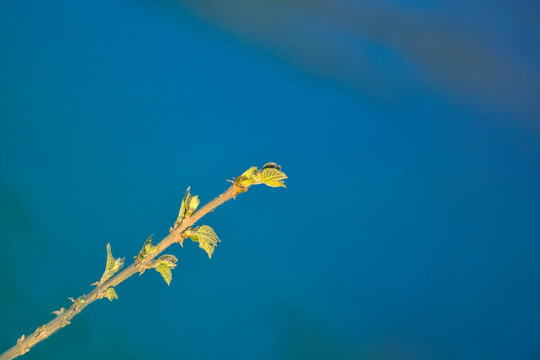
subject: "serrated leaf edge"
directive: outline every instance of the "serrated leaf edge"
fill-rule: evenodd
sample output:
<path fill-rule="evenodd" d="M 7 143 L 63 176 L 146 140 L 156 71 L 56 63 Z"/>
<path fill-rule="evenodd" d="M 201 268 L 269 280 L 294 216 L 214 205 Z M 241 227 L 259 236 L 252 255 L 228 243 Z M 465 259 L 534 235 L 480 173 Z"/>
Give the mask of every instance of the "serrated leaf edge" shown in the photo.
<path fill-rule="evenodd" d="M 121 258 L 115 259 L 111 252 L 111 246 L 109 242 L 106 247 L 107 251 L 107 256 L 106 267 L 104 272 L 99 282 L 92 285 L 97 285 L 101 284 L 105 282 L 122 268 L 124 264 L 125 258 Z"/>
<path fill-rule="evenodd" d="M 288 179 L 287 175 L 278 169 L 273 167 L 262 168 L 264 169 L 260 173 L 260 178 L 262 183 L 266 184 L 267 186 L 276 187 L 286 187 L 282 180 Z"/>
<path fill-rule="evenodd" d="M 111 302 L 115 299 L 118 299 L 118 296 L 113 286 L 111 286 L 106 290 L 105 297 L 107 297 Z"/>
<path fill-rule="evenodd" d="M 175 268 L 178 260 L 174 255 L 166 254 L 159 257 L 159 258 L 152 267 L 162 276 L 165 282 L 169 285 L 172 279 L 172 272 L 171 270 Z"/>
<path fill-rule="evenodd" d="M 213 228 L 207 225 L 202 225 L 194 228 L 190 228 L 185 231 L 186 236 L 190 237 L 193 242 L 198 242 L 200 248 L 204 250 L 208 255 L 210 259 L 218 242 L 221 242 Z"/>
<path fill-rule="evenodd" d="M 139 253 L 136 257 L 139 261 L 143 259 L 149 255 L 157 251 L 158 251 L 158 246 L 152 244 L 153 233 L 146 240 L 140 252 Z"/>
<path fill-rule="evenodd" d="M 170 285 L 170 283 L 172 279 L 172 273 L 171 269 L 167 264 L 163 263 L 159 263 L 155 268 L 155 269 L 163 278 L 167 285 Z"/>

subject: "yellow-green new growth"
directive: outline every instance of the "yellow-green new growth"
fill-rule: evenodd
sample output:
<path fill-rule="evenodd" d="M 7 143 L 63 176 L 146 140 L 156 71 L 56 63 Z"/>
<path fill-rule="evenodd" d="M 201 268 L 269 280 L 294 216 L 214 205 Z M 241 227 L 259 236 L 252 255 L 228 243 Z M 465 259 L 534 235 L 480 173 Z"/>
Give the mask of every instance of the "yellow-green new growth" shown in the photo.
<path fill-rule="evenodd" d="M 263 168 L 260 173 L 261 182 L 269 186 L 274 187 L 286 187 L 282 181 L 283 180 L 287 179 L 286 174 L 281 171 L 281 167 L 274 163 L 267 163 Z"/>
<path fill-rule="evenodd" d="M 188 187 L 185 195 L 182 201 L 178 217 L 174 225 L 174 229 L 181 223 L 183 219 L 193 214 L 197 208 L 200 202 L 198 195 L 194 196 L 191 196 L 190 191 L 190 187 Z"/>
<path fill-rule="evenodd" d="M 275 163 L 271 162 L 264 165 L 262 170 L 258 170 L 257 167 L 251 167 L 236 179 L 234 182 L 236 189 L 236 194 L 238 194 L 247 191 L 250 186 L 260 184 L 265 184 L 272 187 L 286 187 L 283 181 L 288 178 L 285 173 L 281 171 L 281 167 Z"/>
<path fill-rule="evenodd" d="M 237 189 L 237 193 L 245 192 L 250 186 L 259 182 L 260 182 L 260 179 L 258 179 L 257 172 L 257 167 L 253 166 L 252 166 L 241 175 L 234 181 L 234 185 L 235 184 Z"/>
<path fill-rule="evenodd" d="M 157 272 L 159 272 L 167 284 L 169 286 L 172 279 L 172 274 L 171 270 L 175 268 L 178 260 L 175 256 L 168 254 L 161 256 L 155 263 L 153 266 Z"/>
<path fill-rule="evenodd" d="M 115 287 L 110 286 L 107 290 L 105 295 L 111 302 L 115 299 L 118 299 L 118 296 L 114 288 Z"/>
<path fill-rule="evenodd" d="M 149 255 L 157 251 L 159 247 L 152 244 L 152 240 L 153 234 L 146 239 L 146 240 L 141 250 L 137 256 L 137 258 L 139 261 L 143 259 Z"/>
<path fill-rule="evenodd" d="M 186 237 L 190 237 L 194 242 L 198 242 L 200 248 L 207 252 L 210 259 L 214 251 L 215 246 L 217 246 L 217 242 L 221 242 L 220 241 L 214 230 L 210 226 L 206 225 L 202 225 L 194 228 L 188 228 L 184 233 Z"/>
<path fill-rule="evenodd" d="M 77 304 L 81 304 L 85 302 L 86 300 L 86 294 L 85 296 L 84 294 L 75 299 L 72 297 L 68 297 L 68 299 L 72 302 Z"/>
<path fill-rule="evenodd" d="M 108 243 L 106 247 L 107 251 L 107 257 L 106 268 L 100 280 L 97 284 L 102 284 L 122 268 L 124 263 L 125 258 L 121 258 L 115 259 L 112 254 L 111 249 L 110 243 Z"/>

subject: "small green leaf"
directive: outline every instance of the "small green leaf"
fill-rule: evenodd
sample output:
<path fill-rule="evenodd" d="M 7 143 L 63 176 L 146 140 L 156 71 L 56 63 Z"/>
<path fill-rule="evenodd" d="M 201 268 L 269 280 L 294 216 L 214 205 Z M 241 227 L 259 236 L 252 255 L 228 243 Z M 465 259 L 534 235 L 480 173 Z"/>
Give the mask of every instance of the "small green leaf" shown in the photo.
<path fill-rule="evenodd" d="M 150 235 L 145 242 L 142 249 L 141 250 L 137 256 L 137 258 L 139 261 L 143 259 L 149 255 L 157 251 L 158 251 L 158 246 L 153 245 L 152 243 L 152 239 L 153 235 Z"/>
<path fill-rule="evenodd" d="M 237 189 L 237 193 L 245 192 L 250 186 L 259 182 L 260 182 L 260 180 L 258 176 L 257 167 L 253 166 L 252 166 L 236 179 L 234 183 L 235 183 Z"/>
<path fill-rule="evenodd" d="M 199 242 L 199 247 L 206 251 L 210 259 L 214 251 L 215 246 L 217 246 L 217 242 L 221 242 L 220 241 L 215 232 L 210 226 L 206 225 L 202 225 L 194 228 L 190 228 L 185 231 L 185 235 L 191 238 L 195 242 Z"/>
<path fill-rule="evenodd" d="M 106 268 L 98 284 L 102 284 L 122 268 L 124 263 L 124 258 L 121 258 L 115 259 L 112 254 L 111 249 L 110 243 L 108 243 L 106 247 L 107 251 L 107 257 Z"/>
<path fill-rule="evenodd" d="M 198 206 L 200 202 L 198 196 L 191 196 L 190 191 L 190 187 L 188 187 L 185 195 L 182 201 L 178 217 L 175 223 L 175 229 L 179 225 L 184 218 L 190 216 L 194 213 Z"/>
<path fill-rule="evenodd" d="M 261 182 L 269 186 L 274 187 L 286 187 L 282 181 L 287 178 L 286 174 L 281 171 L 281 167 L 274 163 L 269 163 L 265 165 L 260 173 Z"/>
<path fill-rule="evenodd" d="M 107 255 L 106 268 L 105 270 L 106 272 L 111 270 L 113 269 L 115 260 L 112 254 L 110 242 L 106 245 Z"/>
<path fill-rule="evenodd" d="M 198 195 L 194 196 L 191 196 L 190 191 L 190 187 L 187 188 L 186 194 L 182 203 L 181 210 L 181 214 L 183 218 L 187 216 L 191 216 L 197 208 L 200 202 Z"/>
<path fill-rule="evenodd" d="M 164 263 L 168 265 L 171 269 L 176 267 L 176 264 L 178 260 L 174 255 L 166 254 L 161 256 L 160 256 L 158 260 L 159 263 Z"/>
<path fill-rule="evenodd" d="M 155 263 L 154 267 L 156 271 L 160 273 L 167 284 L 169 286 L 172 279 L 172 274 L 171 269 L 174 269 L 176 267 L 177 259 L 175 256 L 167 254 L 161 256 Z"/>
<path fill-rule="evenodd" d="M 200 201 L 198 197 L 198 195 L 195 196 L 190 199 L 190 200 L 187 212 L 186 213 L 187 216 L 191 216 L 195 211 L 200 203 Z"/>
<path fill-rule="evenodd" d="M 76 304 L 81 304 L 85 302 L 86 300 L 86 295 L 84 294 L 82 295 L 76 299 L 71 298 L 73 297 L 68 297 L 69 300 Z"/>
<path fill-rule="evenodd" d="M 172 274 L 171 269 L 167 264 L 163 263 L 159 263 L 155 268 L 157 272 L 159 272 L 167 284 L 169 286 L 172 279 Z"/>
<path fill-rule="evenodd" d="M 114 288 L 112 286 L 108 288 L 105 295 L 111 302 L 115 299 L 118 299 L 118 296 Z"/>

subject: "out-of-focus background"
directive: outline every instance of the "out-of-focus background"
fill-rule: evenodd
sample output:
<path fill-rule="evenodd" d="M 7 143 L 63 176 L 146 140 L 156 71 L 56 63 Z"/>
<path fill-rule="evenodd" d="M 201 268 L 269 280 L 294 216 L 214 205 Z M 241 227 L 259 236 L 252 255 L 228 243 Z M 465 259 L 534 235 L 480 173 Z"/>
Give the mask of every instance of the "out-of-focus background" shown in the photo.
<path fill-rule="evenodd" d="M 169 249 L 180 259 L 169 288 L 153 270 L 117 286 L 119 301 L 102 300 L 91 305 L 67 327 L 33 349 L 24 359 L 418 359 L 539 359 L 540 353 L 540 6 L 537 1 L 354 1 L 350 0 L 110 1 L 20 1 L 0 1 L 0 352 L 53 317 L 50 312 L 69 305 L 67 298 L 88 293 L 105 268 L 105 245 L 110 241 L 114 255 L 130 261 L 150 233 L 158 240 L 168 233 L 188 184 L 204 203 L 228 187 L 227 181 L 250 167 L 276 160 L 289 176 L 286 189 L 255 187 L 205 218 L 222 239 L 211 260 L 192 242 Z"/>

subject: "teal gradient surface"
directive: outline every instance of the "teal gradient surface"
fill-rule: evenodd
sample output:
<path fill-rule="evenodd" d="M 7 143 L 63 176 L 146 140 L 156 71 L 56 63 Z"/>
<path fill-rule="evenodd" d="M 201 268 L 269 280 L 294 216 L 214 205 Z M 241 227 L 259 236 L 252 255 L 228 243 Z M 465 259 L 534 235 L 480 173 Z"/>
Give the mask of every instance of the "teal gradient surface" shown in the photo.
<path fill-rule="evenodd" d="M 68 299 L 90 291 L 103 272 L 108 241 L 115 256 L 132 260 L 149 234 L 161 240 L 174 221 L 187 186 L 205 203 L 228 187 L 227 181 L 252 166 L 275 160 L 288 175 L 287 189 L 256 187 L 208 215 L 201 223 L 213 226 L 221 240 L 211 260 L 192 242 L 169 249 L 180 260 L 168 287 L 155 271 L 129 279 L 117 287 L 119 301 L 98 300 L 73 320 L 72 324 L 37 346 L 22 359 L 294 359 L 414 360 L 451 359 L 530 360 L 540 358 L 540 14 L 537 2 L 473 1 L 436 2 L 358 1 L 123 1 L 0 1 L 0 263 L 0 352 L 54 317 L 51 312 L 70 305 Z"/>

